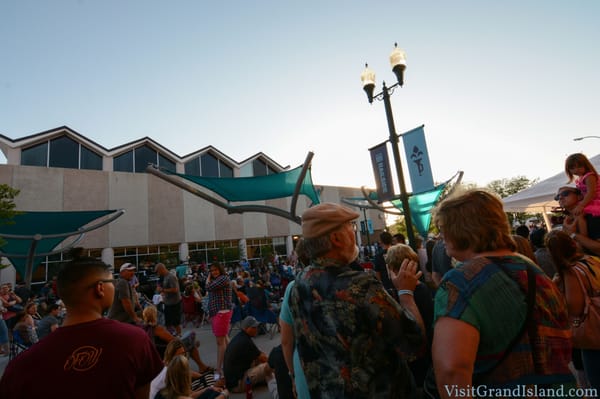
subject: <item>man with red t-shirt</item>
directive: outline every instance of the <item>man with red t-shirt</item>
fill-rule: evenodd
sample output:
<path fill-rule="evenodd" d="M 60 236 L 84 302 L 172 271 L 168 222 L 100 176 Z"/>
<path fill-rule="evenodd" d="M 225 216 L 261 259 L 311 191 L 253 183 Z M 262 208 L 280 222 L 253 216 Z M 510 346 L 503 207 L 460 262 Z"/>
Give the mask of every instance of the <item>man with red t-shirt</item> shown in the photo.
<path fill-rule="evenodd" d="M 142 328 L 102 317 L 104 312 L 111 307 L 114 296 L 114 281 L 111 268 L 99 260 L 79 256 L 76 249 L 71 255 L 72 260 L 64 265 L 59 272 L 57 282 L 58 292 L 68 310 L 63 325 L 9 363 L 0 381 L 0 398 L 32 398 L 47 397 L 68 398 L 83 397 L 87 399 L 128 398 L 148 398 L 151 380 L 162 370 L 162 362 L 153 344 Z"/>

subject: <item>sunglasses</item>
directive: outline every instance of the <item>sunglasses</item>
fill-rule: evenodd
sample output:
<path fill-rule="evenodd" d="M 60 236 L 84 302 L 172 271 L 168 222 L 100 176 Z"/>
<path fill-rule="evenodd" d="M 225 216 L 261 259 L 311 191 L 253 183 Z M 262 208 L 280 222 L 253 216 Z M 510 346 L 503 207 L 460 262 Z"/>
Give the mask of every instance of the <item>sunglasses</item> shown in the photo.
<path fill-rule="evenodd" d="M 564 198 L 568 196 L 573 193 L 575 192 L 570 190 L 566 190 L 557 194 L 554 198 L 554 200 L 559 201 L 560 198 Z"/>

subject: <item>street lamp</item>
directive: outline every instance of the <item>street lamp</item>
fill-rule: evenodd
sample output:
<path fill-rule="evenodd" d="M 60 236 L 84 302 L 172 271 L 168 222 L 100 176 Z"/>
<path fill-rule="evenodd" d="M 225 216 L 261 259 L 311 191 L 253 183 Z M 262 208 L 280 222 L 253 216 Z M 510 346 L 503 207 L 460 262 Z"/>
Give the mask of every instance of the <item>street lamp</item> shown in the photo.
<path fill-rule="evenodd" d="M 400 197 L 404 213 L 408 242 L 415 249 L 416 242 L 414 238 L 412 219 L 409 206 L 408 195 L 406 189 L 398 144 L 399 140 L 396 132 L 390 100 L 390 96 L 397 87 L 402 87 L 404 83 L 404 71 L 406 68 L 406 59 L 405 52 L 398 47 L 396 42 L 395 46 L 390 56 L 390 62 L 392 69 L 397 79 L 397 83 L 389 87 L 383 81 L 382 91 L 375 95 L 373 94 L 375 86 L 375 73 L 365 64 L 366 68 L 361 75 L 361 80 L 363 84 L 363 88 L 367 95 L 369 103 L 373 103 L 373 98 L 384 102 L 385 109 L 389 131 L 389 140 L 392 146 L 393 153 L 400 189 Z"/>
<path fill-rule="evenodd" d="M 573 141 L 580 141 L 584 139 L 591 138 L 595 138 L 600 139 L 600 136 L 584 136 L 582 137 L 574 138 Z"/>

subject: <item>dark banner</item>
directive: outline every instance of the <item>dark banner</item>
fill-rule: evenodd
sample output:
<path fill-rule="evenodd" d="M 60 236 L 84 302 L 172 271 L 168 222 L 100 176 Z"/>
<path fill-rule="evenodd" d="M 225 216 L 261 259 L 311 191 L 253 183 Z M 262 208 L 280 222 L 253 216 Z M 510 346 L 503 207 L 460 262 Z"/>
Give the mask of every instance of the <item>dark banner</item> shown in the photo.
<path fill-rule="evenodd" d="M 377 187 L 378 202 L 384 202 L 394 198 L 394 189 L 386 143 L 383 143 L 370 149 L 370 151 L 374 175 Z"/>

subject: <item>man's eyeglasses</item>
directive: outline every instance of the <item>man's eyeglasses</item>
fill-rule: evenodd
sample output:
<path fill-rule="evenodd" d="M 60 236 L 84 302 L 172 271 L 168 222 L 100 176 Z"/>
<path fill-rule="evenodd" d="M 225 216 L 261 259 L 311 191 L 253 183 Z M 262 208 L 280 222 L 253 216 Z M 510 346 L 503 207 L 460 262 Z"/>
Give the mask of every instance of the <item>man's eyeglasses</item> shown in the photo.
<path fill-rule="evenodd" d="M 559 201 L 561 199 L 559 198 L 564 198 L 568 196 L 573 193 L 575 193 L 571 190 L 565 190 L 557 194 L 554 198 L 555 201 Z"/>

